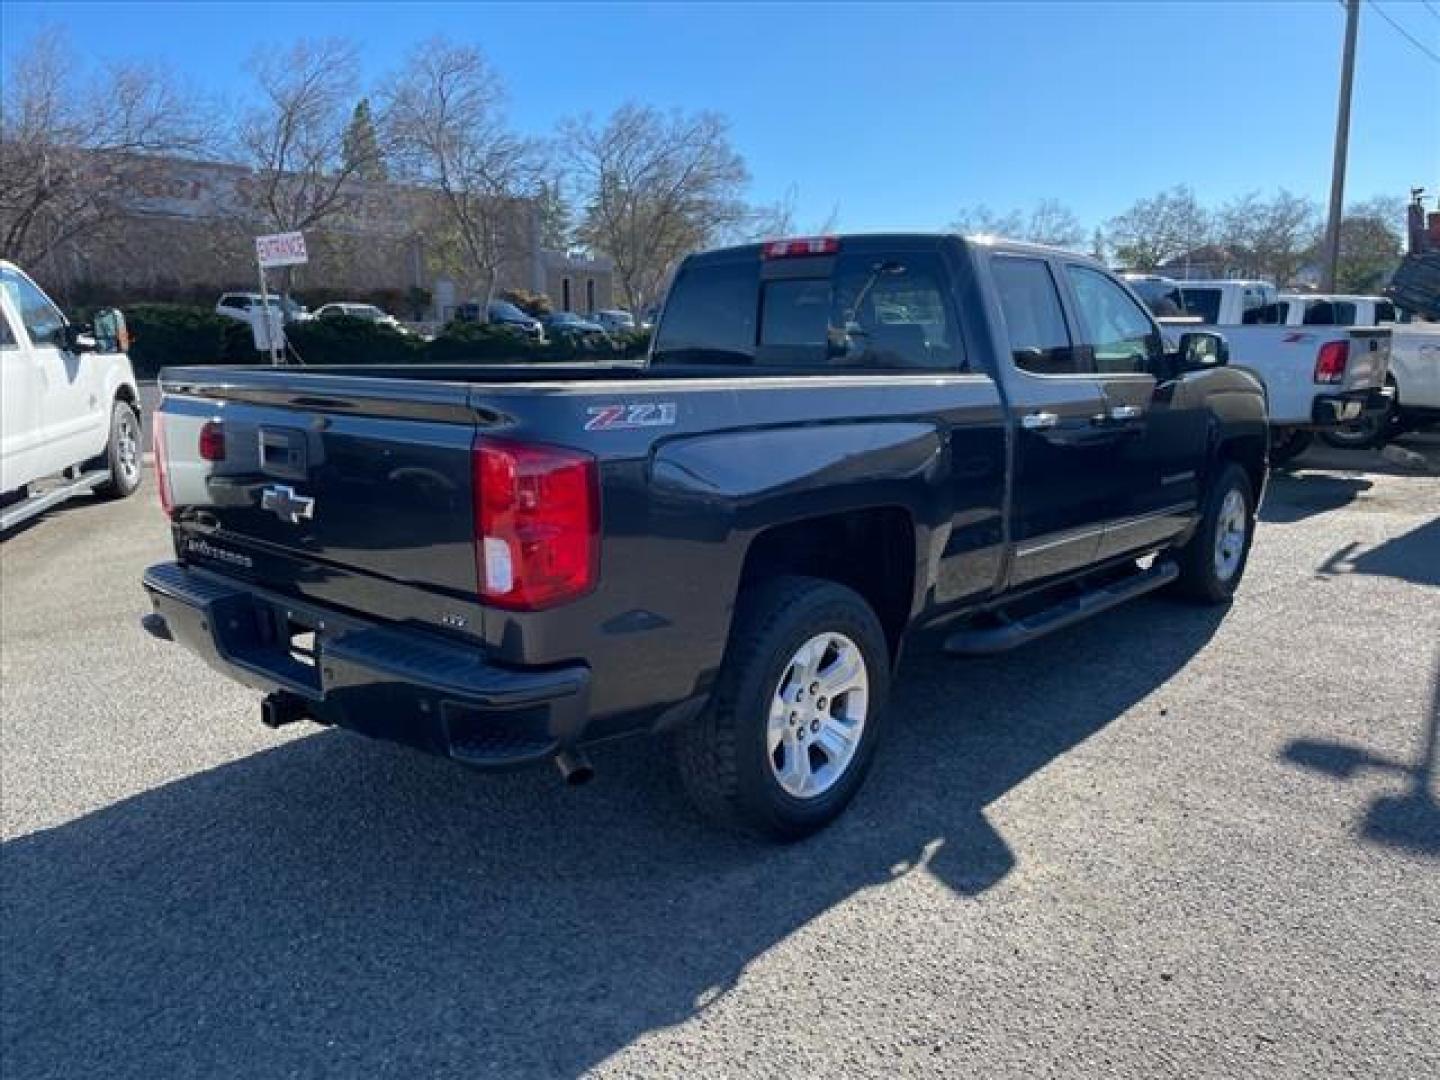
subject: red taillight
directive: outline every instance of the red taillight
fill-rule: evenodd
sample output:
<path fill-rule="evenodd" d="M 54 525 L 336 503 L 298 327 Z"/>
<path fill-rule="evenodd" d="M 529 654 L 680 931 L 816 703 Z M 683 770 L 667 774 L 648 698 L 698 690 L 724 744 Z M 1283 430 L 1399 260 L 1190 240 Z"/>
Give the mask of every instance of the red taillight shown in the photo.
<path fill-rule="evenodd" d="M 762 254 L 765 259 L 834 254 L 839 251 L 839 238 L 832 236 L 796 238 L 771 241 L 764 244 Z"/>
<path fill-rule="evenodd" d="M 1314 382 L 1319 383 L 1339 383 L 1343 381 L 1349 353 L 1349 342 L 1344 340 L 1325 343 L 1320 347 L 1314 371 Z"/>
<path fill-rule="evenodd" d="M 151 416 L 152 432 L 152 443 L 155 465 L 157 486 L 162 510 L 168 516 L 172 516 L 173 510 L 172 496 L 166 466 L 165 431 L 165 415 L 158 406 Z"/>
<path fill-rule="evenodd" d="M 597 577 L 599 517 L 598 474 L 595 458 L 582 453 L 553 447 L 476 438 L 472 454 L 476 553 L 480 595 L 487 602 L 507 609 L 534 610 L 576 598 L 592 588 Z"/>
<path fill-rule="evenodd" d="M 203 460 L 213 462 L 220 462 L 225 460 L 226 452 L 224 428 L 219 421 L 212 420 L 206 422 L 200 429 L 198 445 L 199 455 Z"/>

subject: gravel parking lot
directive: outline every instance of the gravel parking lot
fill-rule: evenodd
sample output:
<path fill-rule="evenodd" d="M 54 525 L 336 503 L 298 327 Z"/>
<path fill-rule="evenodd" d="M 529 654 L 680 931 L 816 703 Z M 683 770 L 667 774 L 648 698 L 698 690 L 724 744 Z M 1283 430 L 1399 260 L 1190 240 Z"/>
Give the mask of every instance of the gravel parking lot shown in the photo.
<path fill-rule="evenodd" d="M 898 680 L 889 739 L 867 787 L 841 824 L 801 846 L 763 847 L 713 832 L 690 812 L 659 744 L 618 745 L 596 754 L 597 781 L 567 792 L 552 769 L 491 777 L 342 732 L 261 728 L 257 698 L 139 631 L 141 568 L 169 554 L 153 484 L 127 504 L 74 503 L 8 539 L 0 550 L 3 838 L 3 1072 L 7 1077 L 314 1076 L 834 1076 L 1440 1076 L 1440 438 L 1409 443 L 1435 470 L 1423 476 L 1379 455 L 1316 454 L 1272 483 L 1247 581 L 1228 613 L 1147 598 L 1004 658 L 962 662 L 917 649 Z"/>

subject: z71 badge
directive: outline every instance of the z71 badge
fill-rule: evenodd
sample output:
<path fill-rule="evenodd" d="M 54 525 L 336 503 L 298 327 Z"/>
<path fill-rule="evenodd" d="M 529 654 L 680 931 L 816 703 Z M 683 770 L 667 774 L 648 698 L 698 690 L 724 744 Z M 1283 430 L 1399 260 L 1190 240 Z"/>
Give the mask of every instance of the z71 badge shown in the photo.
<path fill-rule="evenodd" d="M 675 402 L 644 402 L 640 403 L 621 403 L 588 407 L 589 419 L 585 425 L 586 431 L 621 430 L 666 426 L 673 426 L 676 422 L 677 408 Z"/>

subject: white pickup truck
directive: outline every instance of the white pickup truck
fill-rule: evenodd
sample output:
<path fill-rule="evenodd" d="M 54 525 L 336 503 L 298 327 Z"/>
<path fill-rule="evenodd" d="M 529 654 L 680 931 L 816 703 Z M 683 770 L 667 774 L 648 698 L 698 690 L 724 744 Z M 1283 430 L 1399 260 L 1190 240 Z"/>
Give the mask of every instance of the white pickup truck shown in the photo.
<path fill-rule="evenodd" d="M 1215 330 L 1225 335 L 1233 363 L 1254 372 L 1266 386 L 1270 420 L 1272 464 L 1283 464 L 1305 450 L 1317 432 L 1329 432 L 1388 412 L 1392 396 L 1385 383 L 1390 359 L 1391 331 L 1388 327 L 1286 326 L 1283 321 L 1287 313 L 1273 284 L 1256 280 L 1177 281 L 1184 308 L 1181 317 L 1158 319 L 1177 335 L 1187 329 Z"/>
<path fill-rule="evenodd" d="M 1385 297 L 1350 295 L 1286 294 L 1278 299 L 1285 309 L 1286 325 L 1387 326 L 1391 332 L 1391 348 L 1387 384 L 1394 393 L 1388 411 L 1367 414 L 1360 419 L 1323 434 L 1323 440 L 1342 449 L 1375 446 L 1405 430 L 1440 421 L 1440 323 L 1398 323 L 1395 305 Z"/>
<path fill-rule="evenodd" d="M 123 320 L 117 311 L 98 318 L 93 334 L 71 324 L 43 291 L 15 265 L 0 260 L 0 426 L 0 531 L 6 530 L 71 497 L 91 491 L 117 498 L 131 495 L 141 483 L 143 449 L 139 391 L 127 354 Z M 42 491 L 32 490 L 37 482 L 56 475 L 62 479 Z"/>

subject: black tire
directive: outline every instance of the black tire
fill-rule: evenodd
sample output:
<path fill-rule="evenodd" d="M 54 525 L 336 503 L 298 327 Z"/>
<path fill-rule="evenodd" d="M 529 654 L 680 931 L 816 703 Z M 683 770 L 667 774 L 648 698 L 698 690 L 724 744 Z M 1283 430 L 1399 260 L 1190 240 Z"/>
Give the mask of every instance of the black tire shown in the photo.
<path fill-rule="evenodd" d="M 1398 411 L 1397 399 L 1392 396 L 1385 410 L 1368 413 L 1359 420 L 1322 433 L 1319 438 L 1326 444 L 1337 449 L 1370 449 L 1380 447 L 1396 434 L 1398 426 Z M 1387 384 L 1393 388 L 1395 384 L 1391 381 Z"/>
<path fill-rule="evenodd" d="M 890 680 L 890 658 L 883 629 L 873 610 L 857 593 L 837 583 L 808 577 L 789 576 L 772 579 L 746 590 L 740 598 L 723 666 L 707 710 L 677 733 L 676 754 L 681 777 L 694 803 L 714 821 L 771 839 L 794 840 L 812 834 L 838 817 L 863 783 L 881 733 Z M 825 633 L 841 634 L 857 647 L 864 661 L 868 688 L 864 723 L 851 758 L 827 789 L 808 797 L 796 797 L 782 787 L 768 749 L 767 727 L 771 704 L 800 649 L 811 639 Z M 815 741 L 802 751 L 813 761 Z"/>
<path fill-rule="evenodd" d="M 1181 595 L 1203 604 L 1223 604 L 1231 600 L 1244 574 L 1255 531 L 1255 501 L 1249 478 L 1243 468 L 1233 462 L 1224 464 L 1206 494 L 1201 519 L 1195 533 L 1176 554 L 1180 575 L 1174 589 Z M 1217 540 L 1231 491 L 1238 492 L 1243 502 L 1244 535 L 1238 553 L 1238 560 L 1228 574 L 1222 573 L 1217 561 Z"/>
<path fill-rule="evenodd" d="M 128 497 L 139 488 L 143 475 L 143 430 L 139 413 L 131 404 L 117 399 L 112 405 L 110 431 L 105 453 L 97 461 L 97 466 L 107 468 L 111 477 L 95 487 L 96 493 L 105 498 L 118 499 Z"/>
<path fill-rule="evenodd" d="M 1313 432 L 1299 429 L 1280 429 L 1272 433 L 1269 451 L 1269 459 L 1271 467 L 1283 467 L 1309 448 L 1314 438 Z"/>

